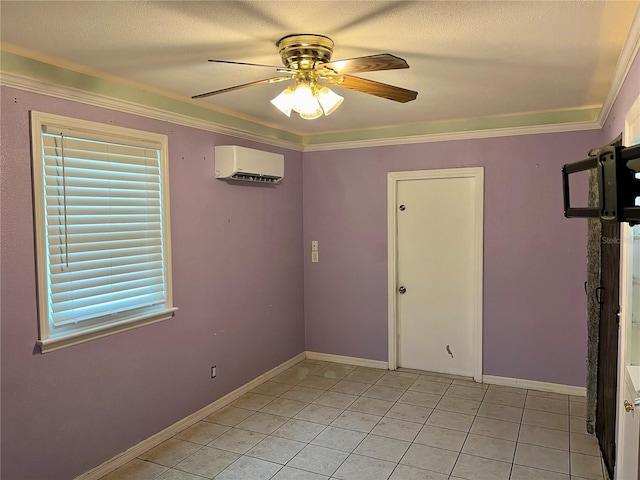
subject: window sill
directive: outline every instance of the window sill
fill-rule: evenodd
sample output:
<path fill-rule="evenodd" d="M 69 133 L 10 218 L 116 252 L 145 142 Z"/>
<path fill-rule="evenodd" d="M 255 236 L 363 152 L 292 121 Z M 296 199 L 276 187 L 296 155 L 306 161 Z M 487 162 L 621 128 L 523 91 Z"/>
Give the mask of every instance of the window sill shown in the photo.
<path fill-rule="evenodd" d="M 66 335 L 37 341 L 42 354 L 47 353 L 64 348 L 93 340 L 107 336 L 169 319 L 173 317 L 178 308 L 172 307 L 165 310 L 131 320 L 126 320 L 119 323 L 97 327 Z"/>

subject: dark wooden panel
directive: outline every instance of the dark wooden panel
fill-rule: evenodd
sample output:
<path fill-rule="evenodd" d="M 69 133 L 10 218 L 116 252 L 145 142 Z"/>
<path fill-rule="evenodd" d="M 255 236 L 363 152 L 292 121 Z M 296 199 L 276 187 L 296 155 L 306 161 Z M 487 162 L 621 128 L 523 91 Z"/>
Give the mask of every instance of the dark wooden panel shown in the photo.
<path fill-rule="evenodd" d="M 612 479 L 615 462 L 615 442 L 617 390 L 618 336 L 619 289 L 620 243 L 620 223 L 603 222 L 602 227 L 601 252 L 601 272 L 602 298 L 599 332 L 598 373 L 598 387 L 596 417 L 596 433 L 609 475 Z"/>

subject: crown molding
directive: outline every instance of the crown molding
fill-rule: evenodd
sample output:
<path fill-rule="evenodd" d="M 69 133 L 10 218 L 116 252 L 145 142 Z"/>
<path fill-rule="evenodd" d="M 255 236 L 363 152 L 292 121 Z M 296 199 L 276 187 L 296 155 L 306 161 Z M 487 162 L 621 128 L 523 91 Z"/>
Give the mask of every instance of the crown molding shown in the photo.
<path fill-rule="evenodd" d="M 640 50 L 640 8 L 636 14 L 631 24 L 627 38 L 619 57 L 613 81 L 598 117 L 598 125 L 602 128 L 610 114 L 616 100 L 637 55 Z"/>
<path fill-rule="evenodd" d="M 44 81 L 2 70 L 0 74 L 0 85 L 18 89 L 34 93 L 46 95 L 66 100 L 75 101 L 90 105 L 169 122 L 185 126 L 257 142 L 268 145 L 299 151 L 303 150 L 301 143 L 279 139 L 249 131 L 241 128 L 237 128 L 157 108 L 76 88 L 54 84 Z"/>
<path fill-rule="evenodd" d="M 444 133 L 417 135 L 402 137 L 392 137 L 380 139 L 372 139 L 311 145 L 305 145 L 303 152 L 325 151 L 342 149 L 363 148 L 409 144 L 489 138 L 525 135 L 557 133 L 600 129 L 601 125 L 596 121 L 584 121 L 542 125 L 496 128 L 469 130 Z"/>

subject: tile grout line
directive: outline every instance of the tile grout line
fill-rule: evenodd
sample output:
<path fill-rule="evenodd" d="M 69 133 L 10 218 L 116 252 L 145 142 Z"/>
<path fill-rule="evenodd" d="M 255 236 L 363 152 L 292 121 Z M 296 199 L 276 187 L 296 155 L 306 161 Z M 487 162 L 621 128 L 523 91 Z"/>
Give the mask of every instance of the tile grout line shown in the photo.
<path fill-rule="evenodd" d="M 477 410 L 476 412 L 470 426 L 466 433 L 465 438 L 456 457 L 456 459 L 449 474 L 450 478 L 453 474 L 453 472 L 459 461 L 462 454 L 462 450 L 463 450 L 469 436 L 473 423 L 477 417 Z M 453 384 L 452 382 L 442 396 L 440 401 L 442 400 Z M 440 403 L 439 401 L 434 408 L 434 411 Z M 484 391 L 483 400 L 486 395 L 486 391 Z M 478 411 L 479 409 L 481 407 L 478 407 Z"/>
<path fill-rule="evenodd" d="M 522 412 L 520 417 L 520 421 L 518 424 L 518 430 L 516 436 L 513 455 L 510 468 L 509 479 L 512 477 L 515 464 L 515 460 L 517 452 L 519 442 L 519 438 L 523 423 L 526 406 L 526 402 L 528 395 L 528 390 L 524 397 L 524 403 L 522 408 Z"/>

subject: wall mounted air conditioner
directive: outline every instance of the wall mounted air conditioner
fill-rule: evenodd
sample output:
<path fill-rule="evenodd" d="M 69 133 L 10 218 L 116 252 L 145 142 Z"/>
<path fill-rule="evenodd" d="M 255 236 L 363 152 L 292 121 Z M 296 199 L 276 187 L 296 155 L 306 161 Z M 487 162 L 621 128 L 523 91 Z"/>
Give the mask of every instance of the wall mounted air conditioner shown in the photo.
<path fill-rule="evenodd" d="M 284 176 L 284 155 L 233 145 L 225 145 L 223 146 L 215 146 L 215 177 L 221 179 L 247 181 L 266 183 L 279 183 Z"/>

